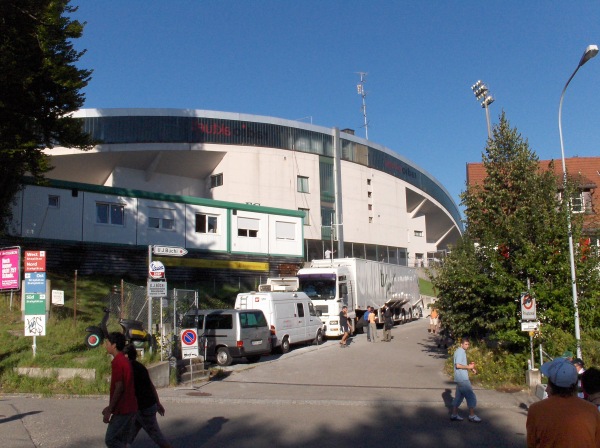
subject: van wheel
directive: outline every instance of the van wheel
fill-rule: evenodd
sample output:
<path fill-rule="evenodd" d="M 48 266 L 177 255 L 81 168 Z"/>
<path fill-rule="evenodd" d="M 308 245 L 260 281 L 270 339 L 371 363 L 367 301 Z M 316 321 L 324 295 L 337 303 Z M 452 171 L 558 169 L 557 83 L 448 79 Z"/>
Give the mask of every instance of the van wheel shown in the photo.
<path fill-rule="evenodd" d="M 281 353 L 284 354 L 289 352 L 290 348 L 289 340 L 288 337 L 285 337 L 282 341 L 280 348 Z"/>
<path fill-rule="evenodd" d="M 247 356 L 246 358 L 249 363 L 255 363 L 259 361 L 261 357 L 260 355 L 256 355 L 252 356 Z"/>
<path fill-rule="evenodd" d="M 217 350 L 216 359 L 216 361 L 219 366 L 227 366 L 231 365 L 233 359 L 232 358 L 230 354 L 228 349 L 226 347 L 222 347 Z"/>
<path fill-rule="evenodd" d="M 323 334 L 321 330 L 318 330 L 315 340 L 316 345 L 321 345 L 323 342 Z"/>

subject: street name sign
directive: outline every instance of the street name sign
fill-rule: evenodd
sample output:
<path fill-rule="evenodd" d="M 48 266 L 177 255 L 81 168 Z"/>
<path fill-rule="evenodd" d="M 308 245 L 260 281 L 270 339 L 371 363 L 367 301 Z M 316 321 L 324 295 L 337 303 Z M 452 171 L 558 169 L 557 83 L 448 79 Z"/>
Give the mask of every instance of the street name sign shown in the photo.
<path fill-rule="evenodd" d="M 157 255 L 166 256 L 184 256 L 189 252 L 185 248 L 181 247 L 172 246 L 168 246 L 154 245 L 153 248 L 153 254 Z"/>

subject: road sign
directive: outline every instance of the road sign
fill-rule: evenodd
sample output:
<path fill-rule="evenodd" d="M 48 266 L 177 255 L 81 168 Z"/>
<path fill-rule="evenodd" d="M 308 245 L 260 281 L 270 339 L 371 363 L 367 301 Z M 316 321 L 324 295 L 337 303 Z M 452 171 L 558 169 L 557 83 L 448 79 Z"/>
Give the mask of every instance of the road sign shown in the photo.
<path fill-rule="evenodd" d="M 521 331 L 528 331 L 526 332 L 533 331 L 538 331 L 540 327 L 540 322 L 538 321 L 527 321 L 523 322 L 522 320 L 521 325 Z"/>
<path fill-rule="evenodd" d="M 155 255 L 168 256 L 184 256 L 189 252 L 185 248 L 173 246 L 169 246 L 153 245 L 153 252 Z"/>
<path fill-rule="evenodd" d="M 35 293 L 46 294 L 46 272 L 26 272 L 24 275 L 24 287 L 25 293 Z"/>
<path fill-rule="evenodd" d="M 198 340 L 197 333 L 195 329 L 184 329 L 181 332 L 182 359 L 195 358 L 199 356 Z"/>
<path fill-rule="evenodd" d="M 148 280 L 148 293 L 149 297 L 165 297 L 168 295 L 167 282 L 163 280 Z"/>
<path fill-rule="evenodd" d="M 24 251 L 24 272 L 46 272 L 46 251 Z"/>
<path fill-rule="evenodd" d="M 45 315 L 46 311 L 46 295 L 37 293 L 27 293 L 26 291 L 25 295 L 25 302 L 24 307 L 25 315 Z"/>
<path fill-rule="evenodd" d="M 531 294 L 527 292 L 523 292 L 520 299 L 521 305 L 521 313 L 523 321 L 534 321 L 537 319 L 536 310 L 536 303 L 535 298 Z"/>
<path fill-rule="evenodd" d="M 59 306 L 64 306 L 64 291 L 62 290 L 52 290 L 51 294 L 52 300 L 51 304 Z"/>

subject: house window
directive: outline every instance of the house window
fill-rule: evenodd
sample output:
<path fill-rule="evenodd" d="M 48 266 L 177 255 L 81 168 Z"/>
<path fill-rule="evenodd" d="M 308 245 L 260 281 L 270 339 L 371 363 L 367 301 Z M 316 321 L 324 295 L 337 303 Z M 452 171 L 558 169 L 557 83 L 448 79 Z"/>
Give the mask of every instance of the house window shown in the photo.
<path fill-rule="evenodd" d="M 368 210 L 371 211 L 372 209 L 372 204 L 368 204 Z"/>
<path fill-rule="evenodd" d="M 48 207 L 51 208 L 59 208 L 60 204 L 60 196 L 54 195 L 49 195 L 48 198 Z"/>
<path fill-rule="evenodd" d="M 423 231 L 419 230 L 415 230 L 414 232 L 414 236 L 419 237 L 423 237 Z"/>
<path fill-rule="evenodd" d="M 302 211 L 306 214 L 305 215 L 303 219 L 303 225 L 310 225 L 310 210 L 308 209 L 300 208 L 297 210 Z"/>
<path fill-rule="evenodd" d="M 295 240 L 295 224 L 292 222 L 286 222 L 276 221 L 276 227 L 275 225 L 276 233 L 276 239 Z"/>
<path fill-rule="evenodd" d="M 211 188 L 213 188 L 218 187 L 223 185 L 223 173 L 218 173 L 220 174 L 212 175 L 210 179 L 211 183 L 210 189 Z"/>
<path fill-rule="evenodd" d="M 243 237 L 247 237 L 254 238 L 258 237 L 259 223 L 259 219 L 245 218 L 239 217 L 237 221 L 238 229 L 238 236 Z"/>
<path fill-rule="evenodd" d="M 218 227 L 218 218 L 217 216 L 198 213 L 196 214 L 195 229 L 196 233 L 217 233 Z"/>
<path fill-rule="evenodd" d="M 148 217 L 148 228 L 159 229 L 170 230 L 174 230 L 174 219 L 168 218 L 164 218 Z"/>
<path fill-rule="evenodd" d="M 573 213 L 585 213 L 591 211 L 591 191 L 582 191 L 581 193 L 574 195 L 571 199 L 571 209 Z"/>
<path fill-rule="evenodd" d="M 297 176 L 297 191 L 303 193 L 309 193 L 309 178 L 307 177 L 301 176 Z"/>
<path fill-rule="evenodd" d="M 120 226 L 124 226 L 124 214 L 125 206 L 120 204 L 102 203 L 96 203 L 96 215 L 97 217 L 96 222 L 100 224 L 107 224 Z"/>

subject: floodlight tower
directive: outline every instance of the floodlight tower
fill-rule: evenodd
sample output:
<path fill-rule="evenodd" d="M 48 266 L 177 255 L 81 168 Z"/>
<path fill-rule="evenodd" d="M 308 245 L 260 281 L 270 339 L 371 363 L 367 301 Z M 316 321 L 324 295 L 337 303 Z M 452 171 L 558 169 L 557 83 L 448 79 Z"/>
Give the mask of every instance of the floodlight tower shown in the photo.
<path fill-rule="evenodd" d="M 488 138 L 491 139 L 491 128 L 489 112 L 488 108 L 495 100 L 489 92 L 488 87 L 480 80 L 479 80 L 471 87 L 478 101 L 481 101 L 481 106 L 485 109 L 486 113 L 486 117 L 488 133 Z"/>
<path fill-rule="evenodd" d="M 362 98 L 362 110 L 364 119 L 365 137 L 368 141 L 368 122 L 367 118 L 366 97 L 366 92 L 364 88 L 364 85 L 366 81 L 366 77 L 367 73 L 365 72 L 357 72 L 360 76 L 360 81 L 357 85 L 357 92 Z"/>

